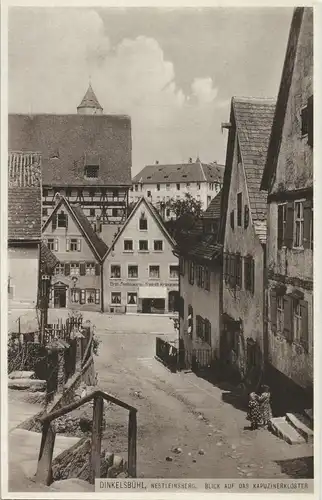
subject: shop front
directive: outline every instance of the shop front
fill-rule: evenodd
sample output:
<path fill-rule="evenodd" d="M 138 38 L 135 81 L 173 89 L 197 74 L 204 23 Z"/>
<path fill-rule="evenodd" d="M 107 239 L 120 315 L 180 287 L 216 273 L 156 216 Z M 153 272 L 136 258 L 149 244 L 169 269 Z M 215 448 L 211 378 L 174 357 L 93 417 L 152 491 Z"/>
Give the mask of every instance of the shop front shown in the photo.
<path fill-rule="evenodd" d="M 143 313 L 154 314 L 161 314 L 167 312 L 167 301 L 166 303 L 167 295 L 167 288 L 165 287 L 141 286 L 143 287 L 139 287 L 139 299 L 138 310 Z"/>

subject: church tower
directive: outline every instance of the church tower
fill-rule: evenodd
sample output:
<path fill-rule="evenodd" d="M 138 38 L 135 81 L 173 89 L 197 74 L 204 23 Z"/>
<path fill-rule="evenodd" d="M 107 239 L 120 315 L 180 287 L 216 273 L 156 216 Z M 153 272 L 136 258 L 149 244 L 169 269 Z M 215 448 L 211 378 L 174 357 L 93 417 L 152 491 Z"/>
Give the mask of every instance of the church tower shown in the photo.
<path fill-rule="evenodd" d="M 103 109 L 99 103 L 95 94 L 92 88 L 91 84 L 90 83 L 87 91 L 80 104 L 77 108 L 77 113 L 80 114 L 88 114 L 86 115 L 93 114 L 101 114 L 103 113 Z"/>

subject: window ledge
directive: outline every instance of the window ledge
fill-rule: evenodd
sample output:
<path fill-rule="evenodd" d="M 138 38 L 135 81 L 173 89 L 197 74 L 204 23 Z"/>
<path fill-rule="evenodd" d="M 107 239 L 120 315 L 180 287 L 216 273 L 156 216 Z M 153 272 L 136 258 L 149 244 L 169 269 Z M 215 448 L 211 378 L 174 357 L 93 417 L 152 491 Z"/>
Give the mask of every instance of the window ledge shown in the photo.
<path fill-rule="evenodd" d="M 149 253 L 149 250 L 138 250 L 139 253 Z"/>
<path fill-rule="evenodd" d="M 134 253 L 134 250 L 123 250 L 123 253 L 132 253 L 130 254 Z"/>
<path fill-rule="evenodd" d="M 128 275 L 127 279 L 131 280 L 135 280 L 139 279 L 138 275 L 137 277 L 129 277 Z"/>
<path fill-rule="evenodd" d="M 123 279 L 120 277 L 112 277 L 111 275 L 110 279 L 119 280 Z"/>
<path fill-rule="evenodd" d="M 299 253 L 304 251 L 304 249 L 305 251 L 304 246 L 296 247 L 293 246 L 291 250 L 296 252 Z"/>

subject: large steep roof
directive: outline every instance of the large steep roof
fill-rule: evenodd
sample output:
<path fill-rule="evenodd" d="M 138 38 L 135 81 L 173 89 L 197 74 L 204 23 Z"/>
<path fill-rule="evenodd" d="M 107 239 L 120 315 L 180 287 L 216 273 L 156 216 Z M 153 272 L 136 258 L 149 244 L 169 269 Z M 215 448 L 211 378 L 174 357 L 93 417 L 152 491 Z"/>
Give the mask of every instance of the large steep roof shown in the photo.
<path fill-rule="evenodd" d="M 132 155 L 131 130 L 131 121 L 129 117 L 121 115 L 43 114 L 28 115 L 24 114 L 10 114 L 9 119 L 9 150 L 19 150 L 24 152 L 39 151 L 42 156 L 42 180 L 43 186 L 103 186 L 131 186 L 131 159 Z M 98 178 L 86 178 L 85 173 L 86 162 L 94 160 L 98 163 L 99 169 Z"/>

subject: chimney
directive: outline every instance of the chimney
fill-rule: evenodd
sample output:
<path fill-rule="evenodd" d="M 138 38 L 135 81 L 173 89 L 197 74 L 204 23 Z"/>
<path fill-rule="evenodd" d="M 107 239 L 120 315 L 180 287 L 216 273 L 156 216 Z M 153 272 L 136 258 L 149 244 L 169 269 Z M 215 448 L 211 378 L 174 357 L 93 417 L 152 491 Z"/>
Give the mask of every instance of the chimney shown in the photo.
<path fill-rule="evenodd" d="M 157 166 L 159 163 L 159 161 L 157 159 L 155 163 Z"/>
<path fill-rule="evenodd" d="M 189 163 L 192 163 L 192 158 L 190 156 L 189 161 Z"/>

